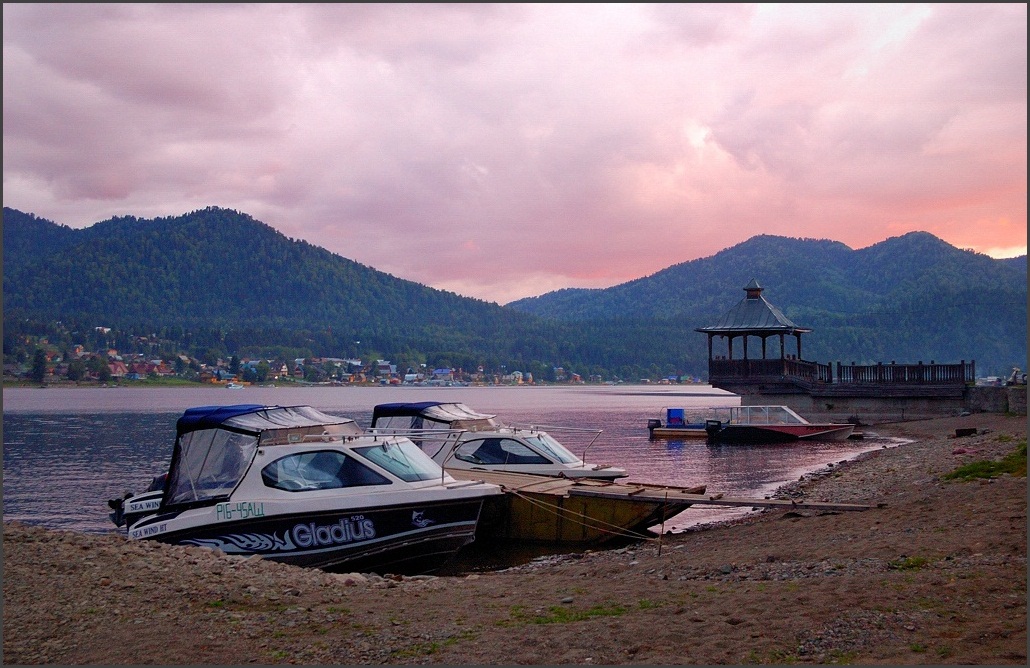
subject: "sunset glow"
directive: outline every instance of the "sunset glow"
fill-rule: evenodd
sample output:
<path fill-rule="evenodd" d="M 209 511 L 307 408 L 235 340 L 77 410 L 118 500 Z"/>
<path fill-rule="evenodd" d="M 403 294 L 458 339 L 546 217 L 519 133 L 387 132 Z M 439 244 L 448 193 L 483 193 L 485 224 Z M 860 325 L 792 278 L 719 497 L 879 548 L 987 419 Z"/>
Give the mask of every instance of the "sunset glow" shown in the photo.
<path fill-rule="evenodd" d="M 1026 254 L 1027 4 L 742 5 L 478 4 L 4 4 L 3 204 L 71 227 L 85 227 L 114 216 L 172 217 L 210 206 L 238 209 L 284 233 L 401 278 L 499 303 L 567 287 L 608 287 L 728 248 L 759 234 L 831 239 L 857 249 L 912 231 L 927 231 L 958 247 L 1002 258 Z"/>

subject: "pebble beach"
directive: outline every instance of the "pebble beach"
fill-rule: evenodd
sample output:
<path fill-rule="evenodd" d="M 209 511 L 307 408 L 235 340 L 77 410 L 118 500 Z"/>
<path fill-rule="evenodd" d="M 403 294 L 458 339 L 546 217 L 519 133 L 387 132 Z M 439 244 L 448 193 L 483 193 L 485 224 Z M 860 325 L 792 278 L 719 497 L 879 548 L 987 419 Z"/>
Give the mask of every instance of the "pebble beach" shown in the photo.
<path fill-rule="evenodd" d="M 3 663 L 13 664 L 326 664 L 573 665 L 850 663 L 855 664 L 1026 664 L 1026 474 L 951 481 L 946 474 L 971 461 L 998 461 L 1025 444 L 1027 417 L 984 413 L 867 427 L 911 441 L 833 465 L 780 489 L 777 497 L 879 505 L 867 511 L 762 510 L 732 522 L 698 527 L 616 549 L 554 554 L 505 570 L 442 576 L 397 577 L 366 574 L 332 574 L 190 548 L 129 541 L 119 534 L 89 535 L 4 522 L 3 538 Z"/>

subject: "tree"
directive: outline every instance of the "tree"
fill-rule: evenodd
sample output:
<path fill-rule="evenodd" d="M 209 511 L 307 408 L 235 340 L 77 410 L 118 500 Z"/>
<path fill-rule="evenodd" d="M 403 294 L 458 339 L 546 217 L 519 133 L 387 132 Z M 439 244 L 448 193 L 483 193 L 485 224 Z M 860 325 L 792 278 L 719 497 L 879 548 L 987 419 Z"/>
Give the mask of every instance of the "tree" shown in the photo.
<path fill-rule="evenodd" d="M 85 363 L 78 359 L 73 359 L 68 363 L 67 379 L 74 381 L 78 381 L 85 378 L 87 369 Z"/>
<path fill-rule="evenodd" d="M 34 355 L 30 376 L 34 381 L 42 383 L 45 379 L 47 374 L 47 362 L 45 352 L 40 348 L 36 348 Z"/>
<path fill-rule="evenodd" d="M 315 364 L 313 359 L 309 358 L 305 358 L 303 367 L 304 375 L 304 380 L 310 382 L 318 382 L 322 379 L 324 372 Z"/>
<path fill-rule="evenodd" d="M 86 364 L 88 370 L 97 377 L 99 381 L 106 382 L 111 379 L 111 372 L 106 358 L 99 356 L 92 356 Z"/>

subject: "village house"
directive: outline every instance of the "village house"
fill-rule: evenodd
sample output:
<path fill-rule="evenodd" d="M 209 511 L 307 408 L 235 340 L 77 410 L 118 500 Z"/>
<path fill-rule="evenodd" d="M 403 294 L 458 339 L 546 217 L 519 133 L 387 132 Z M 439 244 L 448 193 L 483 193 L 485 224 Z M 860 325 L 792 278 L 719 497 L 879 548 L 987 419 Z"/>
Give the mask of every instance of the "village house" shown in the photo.
<path fill-rule="evenodd" d="M 108 367 L 110 371 L 111 378 L 115 380 L 124 378 L 129 374 L 129 370 L 125 363 L 119 359 L 109 362 Z"/>

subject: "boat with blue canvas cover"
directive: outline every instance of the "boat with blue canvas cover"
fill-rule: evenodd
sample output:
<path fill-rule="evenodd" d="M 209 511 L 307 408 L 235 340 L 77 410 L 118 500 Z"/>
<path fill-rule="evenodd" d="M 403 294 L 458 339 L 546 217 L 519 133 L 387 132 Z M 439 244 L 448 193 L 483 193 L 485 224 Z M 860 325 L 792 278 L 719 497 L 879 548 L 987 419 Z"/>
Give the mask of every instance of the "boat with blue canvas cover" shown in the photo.
<path fill-rule="evenodd" d="M 584 478 L 610 480 L 626 477 L 625 469 L 605 464 L 595 464 L 584 461 L 586 451 L 601 433 L 600 429 L 538 425 L 521 425 L 499 421 L 496 415 L 480 413 L 459 402 L 424 401 L 380 404 L 374 407 L 370 431 L 381 433 L 401 433 L 409 435 L 439 464 L 449 471 L 480 471 L 518 473 L 540 476 L 555 476 L 576 479 Z M 557 433 L 586 438 L 581 458 L 554 437 Z M 436 440 L 431 447 L 421 435 L 428 435 L 450 432 L 454 438 L 448 445 Z"/>
<path fill-rule="evenodd" d="M 474 538 L 484 500 L 503 493 L 497 485 L 451 477 L 405 436 L 367 434 L 350 418 L 328 415 L 309 406 L 284 407 L 242 404 L 190 408 L 177 421 L 175 443 L 167 475 L 158 477 L 147 492 L 110 500 L 112 522 L 125 528 L 129 538 L 216 548 L 228 554 L 253 555 L 288 564 L 332 570 L 404 574 L 433 573 Z"/>
<path fill-rule="evenodd" d="M 480 413 L 459 402 L 424 401 L 375 405 L 369 433 L 395 433 L 408 435 L 457 479 L 491 482 L 500 486 L 506 494 L 486 501 L 478 533 L 483 541 L 548 544 L 583 547 L 656 536 L 651 530 L 701 500 L 706 484 L 684 487 L 622 481 L 628 475 L 623 468 L 586 463 L 585 452 L 602 431 L 598 429 L 503 423 L 493 414 Z M 583 437 L 583 459 L 553 437 L 552 432 L 565 434 L 563 438 Z"/>

